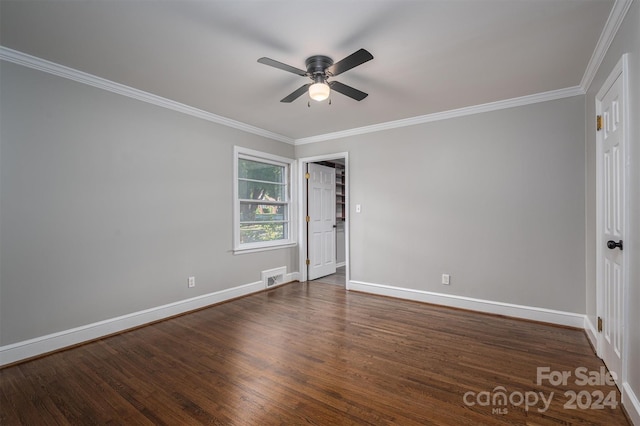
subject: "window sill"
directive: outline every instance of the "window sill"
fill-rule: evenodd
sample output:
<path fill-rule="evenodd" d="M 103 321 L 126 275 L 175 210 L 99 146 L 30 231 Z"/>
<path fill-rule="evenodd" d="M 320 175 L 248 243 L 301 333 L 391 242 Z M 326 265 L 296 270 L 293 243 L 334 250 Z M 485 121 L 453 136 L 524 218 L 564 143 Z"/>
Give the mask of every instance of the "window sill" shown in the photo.
<path fill-rule="evenodd" d="M 298 246 L 296 242 L 291 242 L 293 243 L 288 243 L 277 245 L 261 247 L 246 248 L 234 249 L 232 254 L 237 255 L 246 254 L 259 252 L 273 250 L 289 248 Z"/>

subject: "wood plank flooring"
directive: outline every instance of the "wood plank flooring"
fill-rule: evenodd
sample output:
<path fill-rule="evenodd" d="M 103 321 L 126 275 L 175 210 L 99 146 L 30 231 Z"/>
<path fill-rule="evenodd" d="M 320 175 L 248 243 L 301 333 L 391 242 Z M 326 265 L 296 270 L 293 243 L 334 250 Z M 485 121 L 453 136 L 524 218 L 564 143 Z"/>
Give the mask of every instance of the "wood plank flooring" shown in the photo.
<path fill-rule="evenodd" d="M 582 331 L 346 291 L 339 286 L 316 281 L 290 284 L 0 370 L 0 425 L 96 424 L 239 425 L 303 424 L 308 425 L 428 425 L 525 425 L 629 425 L 620 407 L 591 408 L 600 391 L 621 401 L 615 386 L 582 386 L 576 383 L 575 368 L 582 367 L 595 373 L 604 364 L 594 355 Z M 566 385 L 537 384 L 537 367 L 573 372 Z M 570 399 L 566 391 L 580 395 L 576 409 L 563 407 Z M 533 405 L 533 391 L 552 401 L 547 411 L 542 401 Z M 505 405 L 496 396 L 501 390 L 508 397 Z M 528 410 L 521 398 L 530 398 Z"/>

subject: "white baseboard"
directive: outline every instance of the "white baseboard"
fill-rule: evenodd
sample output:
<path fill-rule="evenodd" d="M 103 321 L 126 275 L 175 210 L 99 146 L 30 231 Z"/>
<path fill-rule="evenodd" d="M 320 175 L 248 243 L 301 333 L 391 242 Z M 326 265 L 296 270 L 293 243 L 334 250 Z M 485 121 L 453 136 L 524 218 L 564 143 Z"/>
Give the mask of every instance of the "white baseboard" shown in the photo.
<path fill-rule="evenodd" d="M 597 330 L 596 328 L 590 320 L 588 316 L 589 315 L 585 315 L 584 326 L 584 328 L 586 335 L 595 351 L 597 352 L 598 345 Z"/>
<path fill-rule="evenodd" d="M 633 425 L 640 426 L 640 402 L 638 397 L 630 386 L 628 382 L 624 382 L 622 386 L 622 403 L 624 406 L 627 413 L 628 414 Z"/>
<path fill-rule="evenodd" d="M 96 339 L 177 315 L 264 290 L 264 286 L 262 281 L 243 285 L 152 308 L 59 332 L 0 347 L 0 366 L 9 364 Z M 299 273 L 295 272 L 284 275 L 288 282 L 299 280 Z"/>
<path fill-rule="evenodd" d="M 295 281 L 300 281 L 300 273 L 298 272 L 293 272 L 285 275 L 286 281 L 287 283 Z"/>
<path fill-rule="evenodd" d="M 336 268 L 338 268 L 346 266 L 346 262 L 347 261 L 343 262 L 336 263 Z"/>
<path fill-rule="evenodd" d="M 351 280 L 347 289 L 357 291 L 434 304 L 518 318 L 580 328 L 585 327 L 585 315 L 576 313 L 499 302 L 433 292 L 375 284 Z"/>

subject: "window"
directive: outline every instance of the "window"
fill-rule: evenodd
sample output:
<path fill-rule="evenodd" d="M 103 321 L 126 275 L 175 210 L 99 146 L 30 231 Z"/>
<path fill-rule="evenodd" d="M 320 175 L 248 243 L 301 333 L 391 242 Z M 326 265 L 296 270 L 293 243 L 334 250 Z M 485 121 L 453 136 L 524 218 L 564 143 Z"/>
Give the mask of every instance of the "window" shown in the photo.
<path fill-rule="evenodd" d="M 234 193 L 235 208 L 234 215 L 235 228 L 234 233 L 234 251 L 239 252 L 281 247 L 295 244 L 292 222 L 291 183 L 292 166 L 293 160 L 242 148 L 236 146 L 235 155 L 234 180 L 235 184 Z"/>

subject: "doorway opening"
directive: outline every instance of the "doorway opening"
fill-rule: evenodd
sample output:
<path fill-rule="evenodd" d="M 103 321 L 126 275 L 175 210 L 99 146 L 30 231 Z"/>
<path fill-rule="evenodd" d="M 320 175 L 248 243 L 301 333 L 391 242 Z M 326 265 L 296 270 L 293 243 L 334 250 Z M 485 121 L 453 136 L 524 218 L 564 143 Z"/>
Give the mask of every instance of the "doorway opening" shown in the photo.
<path fill-rule="evenodd" d="M 299 252 L 301 281 L 315 280 L 340 285 L 348 289 L 349 272 L 349 176 L 348 153 L 337 153 L 299 159 L 299 174 L 301 181 L 299 188 Z"/>

